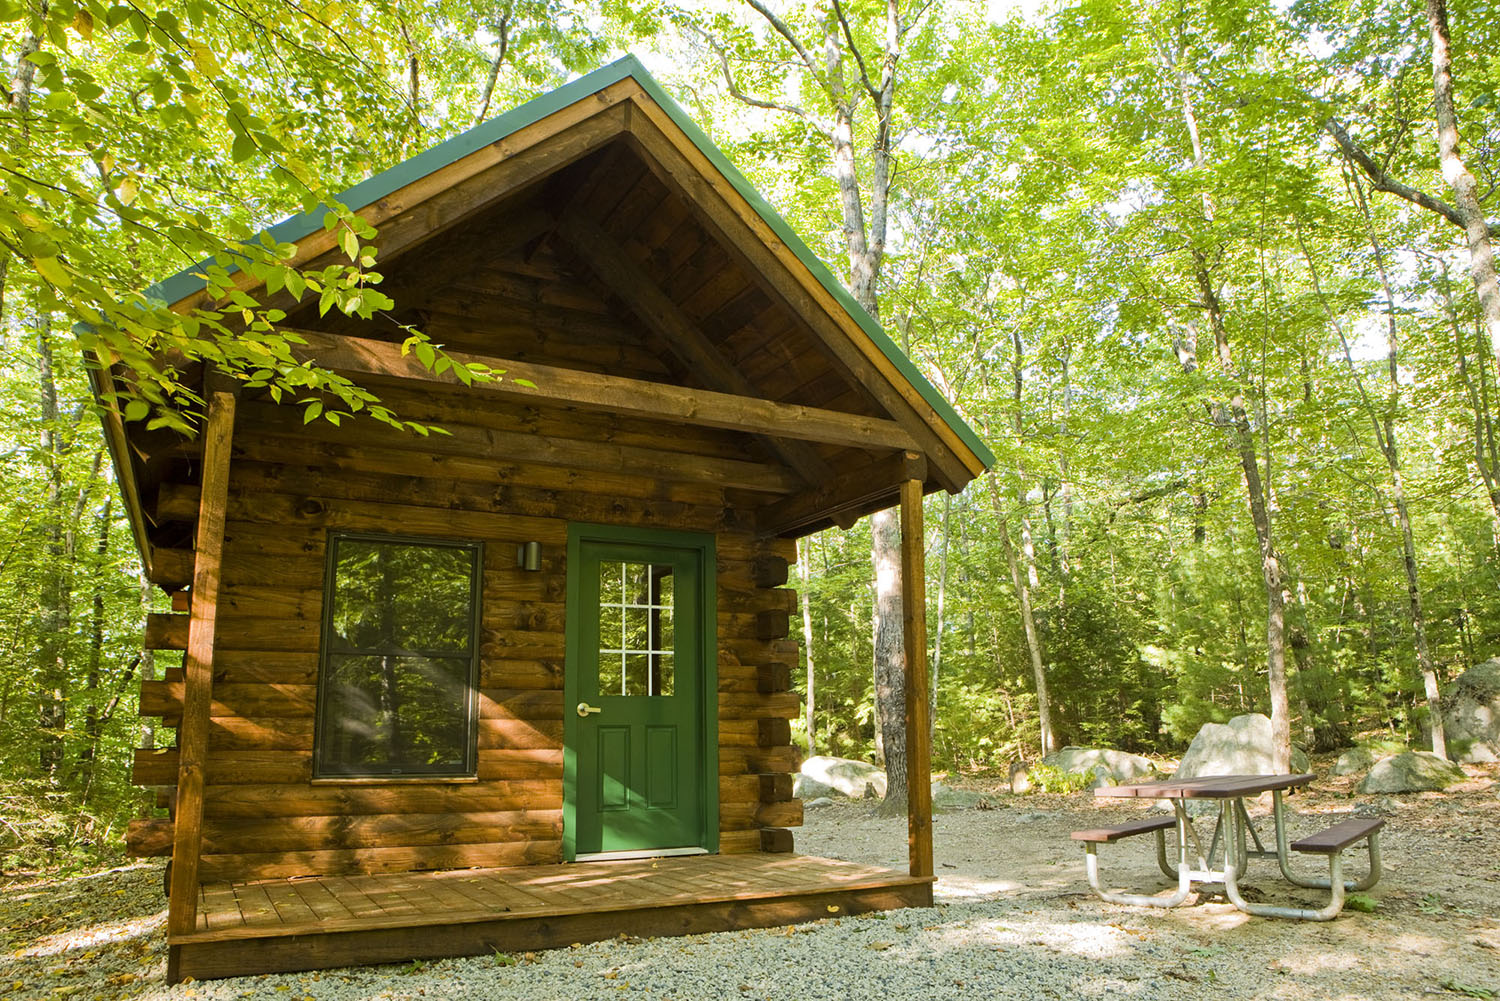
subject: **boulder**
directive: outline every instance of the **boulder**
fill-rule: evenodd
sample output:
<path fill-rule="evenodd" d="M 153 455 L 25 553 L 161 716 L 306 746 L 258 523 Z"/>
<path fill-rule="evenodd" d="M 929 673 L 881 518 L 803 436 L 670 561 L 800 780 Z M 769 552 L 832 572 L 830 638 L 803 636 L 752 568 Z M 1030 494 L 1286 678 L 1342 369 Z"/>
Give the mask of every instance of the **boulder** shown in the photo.
<path fill-rule="evenodd" d="M 1495 762 L 1500 759 L 1500 658 L 1494 658 L 1469 668 L 1453 682 L 1443 701 L 1443 717 L 1446 736 L 1450 746 L 1461 749 L 1459 761 L 1471 763 Z"/>
<path fill-rule="evenodd" d="M 1362 747 L 1355 747 L 1341 754 L 1332 769 L 1332 774 L 1336 776 L 1350 775 L 1367 770 L 1377 761 L 1376 756 L 1370 749 Z"/>
<path fill-rule="evenodd" d="M 1049 754 L 1043 758 L 1041 763 L 1066 773 L 1091 775 L 1090 788 L 1106 785 L 1116 785 L 1150 777 L 1156 771 L 1153 762 L 1142 756 L 1116 750 L 1084 748 L 1069 746 Z"/>
<path fill-rule="evenodd" d="M 1358 787 L 1357 792 L 1365 794 L 1397 793 L 1441 790 L 1465 777 L 1461 768 L 1429 752 L 1408 751 L 1377 762 Z"/>
<path fill-rule="evenodd" d="M 1237 716 L 1225 724 L 1205 724 L 1195 736 L 1180 763 L 1174 777 L 1183 778 L 1202 776 L 1243 774 L 1277 774 L 1272 747 L 1271 722 L 1267 716 L 1258 713 Z M 1294 772 L 1306 772 L 1309 766 L 1306 754 L 1294 746 L 1292 753 L 1291 767 Z"/>
<path fill-rule="evenodd" d="M 841 794 L 833 788 L 806 775 L 800 773 L 794 776 L 793 795 L 805 802 L 815 799 L 828 797 Z"/>
<path fill-rule="evenodd" d="M 806 759 L 794 784 L 794 794 L 800 796 L 796 784 L 808 779 L 823 786 L 809 795 L 840 795 L 855 799 L 869 798 L 880 799 L 884 797 L 887 786 L 887 779 L 883 770 L 867 762 L 819 755 Z"/>
<path fill-rule="evenodd" d="M 807 801 L 804 805 L 805 810 L 814 810 L 827 807 L 834 805 L 834 800 L 826 796 L 820 796 Z"/>

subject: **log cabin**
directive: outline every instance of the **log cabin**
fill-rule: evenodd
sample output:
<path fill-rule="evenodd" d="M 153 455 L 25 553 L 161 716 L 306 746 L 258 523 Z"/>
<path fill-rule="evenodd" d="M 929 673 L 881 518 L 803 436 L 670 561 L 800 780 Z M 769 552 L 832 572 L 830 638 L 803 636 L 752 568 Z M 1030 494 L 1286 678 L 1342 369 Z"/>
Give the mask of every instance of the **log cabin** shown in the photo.
<path fill-rule="evenodd" d="M 317 312 L 316 303 L 234 279 L 285 313 L 305 359 L 358 380 L 403 418 L 447 430 L 424 438 L 370 420 L 314 421 L 217 371 L 199 372 L 207 414 L 192 440 L 121 419 L 122 369 L 101 363 L 92 374 L 116 471 L 148 578 L 171 595 L 173 613 L 150 616 L 146 647 L 183 651 L 183 665 L 142 683 L 140 710 L 176 732 L 172 747 L 138 751 L 133 775 L 168 813 L 130 826 L 133 854 L 168 857 L 170 981 L 550 947 L 621 934 L 679 934 L 770 925 L 931 902 L 933 876 L 926 684 L 906 685 L 911 778 L 909 872 L 795 855 L 802 805 L 794 796 L 792 592 L 785 587 L 797 537 L 900 505 L 907 668 L 926 678 L 922 496 L 960 489 L 994 460 L 973 431 L 635 59 L 627 56 L 351 188 L 342 200 L 379 229 L 380 267 L 395 310 L 370 321 Z M 469 388 L 400 351 L 404 324 L 417 324 L 454 357 L 505 373 Z M 312 269 L 339 258 L 319 215 L 298 215 L 270 231 Z M 216 306 L 195 267 L 154 287 L 153 293 L 182 312 Z"/>

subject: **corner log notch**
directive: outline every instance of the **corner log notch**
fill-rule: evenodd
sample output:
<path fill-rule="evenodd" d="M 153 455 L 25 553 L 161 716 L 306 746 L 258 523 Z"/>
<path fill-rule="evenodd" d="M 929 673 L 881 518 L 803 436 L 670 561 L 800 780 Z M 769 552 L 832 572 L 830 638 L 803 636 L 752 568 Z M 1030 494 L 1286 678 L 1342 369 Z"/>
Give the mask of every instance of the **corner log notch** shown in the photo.
<path fill-rule="evenodd" d="M 461 352 L 447 352 L 456 364 L 477 366 L 503 375 L 493 380 L 476 379 L 471 388 L 477 392 L 532 402 L 546 402 L 580 409 L 672 421 L 685 424 L 851 447 L 900 450 L 914 447 L 912 436 L 891 420 L 760 399 L 753 396 L 708 391 Z M 295 355 L 336 371 L 462 386 L 464 381 L 450 371 L 436 372 L 392 342 L 303 330 L 287 330 L 305 342 Z"/>

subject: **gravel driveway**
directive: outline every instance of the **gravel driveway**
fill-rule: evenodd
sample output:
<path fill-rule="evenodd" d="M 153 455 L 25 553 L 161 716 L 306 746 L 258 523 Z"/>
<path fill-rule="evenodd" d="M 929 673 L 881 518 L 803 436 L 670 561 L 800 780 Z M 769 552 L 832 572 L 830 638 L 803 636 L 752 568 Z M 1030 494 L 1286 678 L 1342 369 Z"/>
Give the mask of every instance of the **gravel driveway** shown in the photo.
<path fill-rule="evenodd" d="M 622 939 L 547 952 L 165 986 L 164 920 L 159 864 L 140 865 L 57 880 L 9 880 L 0 903 L 0 997 L 132 999 L 461 999 L 586 1001 L 590 999 L 974 999 L 1234 998 L 1291 1000 L 1500 997 L 1500 871 L 1496 867 L 1500 806 L 1492 773 L 1479 771 L 1458 793 L 1380 801 L 1374 806 L 1392 815 L 1385 840 L 1387 878 L 1370 894 L 1379 904 L 1373 913 L 1350 913 L 1327 925 L 1248 918 L 1215 895 L 1166 913 L 1103 904 L 1088 893 L 1070 830 L 1127 816 L 1140 806 L 1096 802 L 1085 796 L 992 796 L 978 807 L 936 817 L 937 906 L 776 929 L 654 940 Z M 874 819 L 864 804 L 844 803 L 808 811 L 797 851 L 893 866 L 905 865 L 905 821 Z M 1161 886 L 1146 838 L 1101 850 L 1105 876 L 1118 885 Z M 1298 813 L 1345 813 L 1355 804 L 1338 788 L 1293 801 Z M 1267 897 L 1290 894 L 1261 864 L 1248 882 Z"/>

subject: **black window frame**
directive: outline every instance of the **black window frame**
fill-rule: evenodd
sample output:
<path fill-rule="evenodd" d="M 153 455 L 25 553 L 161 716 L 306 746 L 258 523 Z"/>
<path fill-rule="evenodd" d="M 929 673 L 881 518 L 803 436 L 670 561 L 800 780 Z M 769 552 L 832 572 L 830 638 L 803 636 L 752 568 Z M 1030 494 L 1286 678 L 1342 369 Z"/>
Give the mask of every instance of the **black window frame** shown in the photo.
<path fill-rule="evenodd" d="M 477 777 L 477 760 L 481 626 L 483 605 L 484 543 L 480 541 L 382 533 L 354 532 L 330 532 L 326 541 L 325 572 L 322 601 L 316 703 L 315 707 L 312 775 L 313 779 L 411 781 Z M 367 766 L 354 766 L 325 760 L 325 711 L 331 708 L 327 691 L 329 657 L 333 656 L 333 616 L 339 543 L 353 542 L 464 550 L 472 554 L 472 571 L 470 581 L 469 660 L 463 711 L 465 722 L 464 762 L 462 768 L 404 769 L 373 770 Z M 391 655 L 395 650 L 371 650 L 359 652 L 369 655 Z M 349 651 L 336 651 L 340 655 L 347 655 Z"/>

